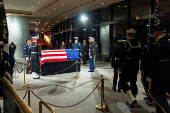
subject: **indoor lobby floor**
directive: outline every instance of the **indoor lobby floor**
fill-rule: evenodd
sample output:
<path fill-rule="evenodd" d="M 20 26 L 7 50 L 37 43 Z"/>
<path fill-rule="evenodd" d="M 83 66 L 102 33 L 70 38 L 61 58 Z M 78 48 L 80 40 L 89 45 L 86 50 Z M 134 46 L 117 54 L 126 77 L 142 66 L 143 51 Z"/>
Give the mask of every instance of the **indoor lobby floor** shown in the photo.
<path fill-rule="evenodd" d="M 131 112 L 128 107 L 129 106 L 125 105 L 125 101 L 127 101 L 127 97 L 126 94 L 122 93 L 114 92 L 112 90 L 113 76 L 114 70 L 110 67 L 110 63 L 102 62 L 99 64 L 98 62 L 94 73 L 90 73 L 88 72 L 89 68 L 88 66 L 82 66 L 81 68 L 81 72 L 79 72 L 80 79 L 75 79 L 76 73 L 70 73 L 60 74 L 45 76 L 41 76 L 41 79 L 36 79 L 36 80 L 32 78 L 32 75 L 26 74 L 26 83 L 29 84 L 34 93 L 47 102 L 53 104 L 57 106 L 69 106 L 77 103 L 81 101 L 90 94 L 99 82 L 101 75 L 104 75 L 105 79 L 104 83 L 105 91 L 104 90 L 105 100 L 109 109 L 106 113 L 129 113 Z M 57 113 L 102 113 L 101 111 L 96 109 L 95 106 L 100 103 L 101 97 L 101 85 L 99 85 L 92 95 L 84 101 L 76 106 L 71 107 L 67 108 L 60 108 L 52 107 L 56 112 Z M 137 83 L 139 91 L 138 94 L 137 98 L 138 102 L 135 106 L 135 108 L 133 108 L 132 113 L 147 113 L 154 112 L 156 107 L 152 107 L 146 104 L 145 105 L 144 96 L 142 93 L 145 92 L 141 83 L 141 76 L 139 72 L 138 76 L 138 80 Z M 14 88 L 16 88 L 17 92 L 23 97 L 25 93 L 22 92 L 28 89 L 25 87 L 21 87 L 24 81 L 24 76 L 23 72 L 19 74 L 17 71 L 17 76 L 20 78 L 14 79 Z M 31 95 L 31 109 L 32 109 L 34 113 L 38 113 L 39 111 L 39 102 L 40 100 L 36 98 L 32 93 Z M 43 106 L 43 113 L 50 113 L 47 109 Z M 19 71 L 22 69 L 22 65 L 18 64 L 17 63 L 17 67 Z M 23 64 L 24 60 L 19 59 L 21 60 L 15 60 L 18 62 L 22 62 Z M 27 95 L 25 99 L 26 103 L 27 101 Z"/>

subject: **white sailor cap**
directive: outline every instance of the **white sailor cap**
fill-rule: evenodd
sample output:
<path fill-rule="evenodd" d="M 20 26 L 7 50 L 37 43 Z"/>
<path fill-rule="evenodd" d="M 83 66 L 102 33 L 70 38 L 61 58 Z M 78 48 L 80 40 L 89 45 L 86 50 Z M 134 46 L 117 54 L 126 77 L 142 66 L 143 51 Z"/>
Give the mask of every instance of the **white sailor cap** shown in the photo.
<path fill-rule="evenodd" d="M 75 40 L 78 40 L 78 37 L 74 37 Z"/>
<path fill-rule="evenodd" d="M 33 39 L 37 39 L 37 37 L 35 36 L 33 37 L 31 38 Z"/>
<path fill-rule="evenodd" d="M 127 33 L 131 33 L 135 34 L 136 32 L 137 31 L 133 29 L 129 29 L 128 31 L 127 29 Z"/>
<path fill-rule="evenodd" d="M 89 39 L 93 39 L 93 37 L 89 37 Z"/>

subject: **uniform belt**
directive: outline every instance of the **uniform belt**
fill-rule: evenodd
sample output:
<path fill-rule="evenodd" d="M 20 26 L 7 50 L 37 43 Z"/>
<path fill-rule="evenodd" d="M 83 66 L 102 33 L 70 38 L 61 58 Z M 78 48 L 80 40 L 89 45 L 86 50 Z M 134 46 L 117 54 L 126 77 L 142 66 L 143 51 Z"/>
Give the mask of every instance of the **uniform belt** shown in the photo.
<path fill-rule="evenodd" d="M 73 49 L 76 50 L 81 50 L 79 49 Z"/>
<path fill-rule="evenodd" d="M 38 52 L 31 52 L 31 54 L 38 54 Z"/>

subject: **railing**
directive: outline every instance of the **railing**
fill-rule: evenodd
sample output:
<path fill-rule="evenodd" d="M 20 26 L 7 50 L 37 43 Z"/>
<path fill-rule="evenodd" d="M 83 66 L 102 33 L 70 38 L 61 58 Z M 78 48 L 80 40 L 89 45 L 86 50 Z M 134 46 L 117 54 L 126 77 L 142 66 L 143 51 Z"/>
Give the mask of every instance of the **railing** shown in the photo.
<path fill-rule="evenodd" d="M 21 111 L 23 113 L 33 113 L 33 112 L 30 108 L 22 98 L 13 87 L 10 82 L 9 82 L 5 76 L 2 77 L 2 81 L 4 84 L 4 92 L 3 96 L 4 100 L 3 99 L 4 103 L 3 101 L 4 105 L 4 113 L 19 113 Z"/>
<path fill-rule="evenodd" d="M 49 105 L 49 104 L 42 100 L 39 102 L 39 113 L 42 113 L 42 104 L 47 108 L 49 108 L 47 109 L 51 111 L 51 113 L 57 113 L 53 110 L 55 109 L 52 109 Z"/>

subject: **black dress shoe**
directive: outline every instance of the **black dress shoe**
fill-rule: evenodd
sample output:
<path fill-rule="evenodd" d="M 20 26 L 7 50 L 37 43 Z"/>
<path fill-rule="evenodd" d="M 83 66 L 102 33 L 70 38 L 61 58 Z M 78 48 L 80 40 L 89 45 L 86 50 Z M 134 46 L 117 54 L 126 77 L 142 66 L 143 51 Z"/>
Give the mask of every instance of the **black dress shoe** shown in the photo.
<path fill-rule="evenodd" d="M 137 103 L 137 100 L 134 100 L 132 103 L 133 105 Z"/>
<path fill-rule="evenodd" d="M 129 108 L 134 108 L 134 105 L 129 103 L 127 100 L 125 103 L 128 107 L 129 105 Z"/>
<path fill-rule="evenodd" d="M 116 88 L 112 87 L 112 90 L 115 91 L 116 91 Z"/>
<path fill-rule="evenodd" d="M 121 91 L 119 88 L 118 90 L 119 94 Z"/>

